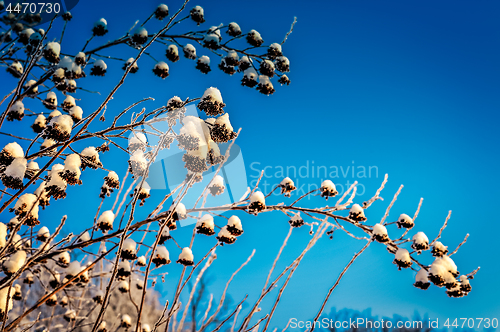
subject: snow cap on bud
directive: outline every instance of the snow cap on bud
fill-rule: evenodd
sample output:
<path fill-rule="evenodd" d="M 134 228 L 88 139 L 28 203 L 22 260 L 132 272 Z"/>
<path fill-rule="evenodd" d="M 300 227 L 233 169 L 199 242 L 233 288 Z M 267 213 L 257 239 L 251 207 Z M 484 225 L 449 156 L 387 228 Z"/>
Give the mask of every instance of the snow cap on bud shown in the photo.
<path fill-rule="evenodd" d="M 197 25 L 201 25 L 200 24 L 205 22 L 204 15 L 204 9 L 200 6 L 195 6 L 195 7 L 191 9 L 190 13 L 191 19 L 197 23 Z"/>
<path fill-rule="evenodd" d="M 242 32 L 240 27 L 236 22 L 233 22 L 229 23 L 227 32 L 230 36 L 235 37 L 239 35 L 241 35 Z"/>
<path fill-rule="evenodd" d="M 236 241 L 236 237 L 230 233 L 227 227 L 228 226 L 223 226 L 216 237 L 217 240 L 221 242 L 221 244 L 227 243 L 225 244 L 231 244 L 235 242 Z"/>
<path fill-rule="evenodd" d="M 161 61 L 156 64 L 155 65 L 153 69 L 153 73 L 157 76 L 163 79 L 164 79 L 169 76 L 169 68 L 167 64 L 165 62 Z"/>
<path fill-rule="evenodd" d="M 36 239 L 39 241 L 44 242 L 45 242 L 50 238 L 50 234 L 49 229 L 45 226 L 41 227 L 37 233 Z"/>
<path fill-rule="evenodd" d="M 243 232 L 242 224 L 240 218 L 237 218 L 239 217 L 233 215 L 233 216 L 230 217 L 227 224 L 227 230 L 234 236 L 240 236 Z"/>
<path fill-rule="evenodd" d="M 19 122 L 24 116 L 24 112 L 25 108 L 23 103 L 19 100 L 14 103 L 9 110 L 7 114 L 7 120 L 10 121 L 18 120 Z"/>
<path fill-rule="evenodd" d="M 411 247 L 415 250 L 417 250 L 418 254 L 419 254 L 424 250 L 428 250 L 429 248 L 429 241 L 427 236 L 422 232 L 418 232 L 418 233 L 414 235 L 412 239 L 413 243 Z"/>
<path fill-rule="evenodd" d="M 329 197 L 333 197 L 337 195 L 338 193 L 338 191 L 337 191 L 334 183 L 330 180 L 324 180 L 321 185 L 320 190 L 321 194 L 321 197 L 325 197 L 327 200 Z"/>
<path fill-rule="evenodd" d="M 269 77 L 265 75 L 260 75 L 259 78 L 259 82 L 257 88 L 257 90 L 263 94 L 268 95 L 274 94 L 275 90 L 271 81 Z"/>
<path fill-rule="evenodd" d="M 115 217 L 114 213 L 110 210 L 106 210 L 108 211 L 104 211 L 98 219 L 97 223 L 97 227 L 102 231 L 105 232 L 113 229 L 113 222 Z"/>
<path fill-rule="evenodd" d="M 100 60 L 95 61 L 92 68 L 91 67 L 91 72 L 90 74 L 94 76 L 104 76 L 107 71 L 107 65 L 102 59 L 98 59 Z"/>
<path fill-rule="evenodd" d="M 156 19 L 160 20 L 161 21 L 166 17 L 168 16 L 169 12 L 168 6 L 164 4 L 160 4 L 156 9 L 154 13 Z"/>
<path fill-rule="evenodd" d="M 184 247 L 182 250 L 181 254 L 179 256 L 179 260 L 178 258 L 177 263 L 184 264 L 182 265 L 189 266 L 194 265 L 194 257 L 190 248 L 188 247 Z"/>
<path fill-rule="evenodd" d="M 359 204 L 353 204 L 351 208 L 349 214 L 349 218 L 355 221 L 356 222 L 365 221 L 368 219 L 365 217 L 364 210 Z"/>
<path fill-rule="evenodd" d="M 152 260 L 156 267 L 158 267 L 162 265 L 170 264 L 169 253 L 165 246 L 160 245 L 156 248 L 155 255 Z"/>
<path fill-rule="evenodd" d="M 265 199 L 265 197 L 262 192 L 258 191 L 256 191 L 251 195 L 250 199 L 250 203 L 248 207 L 249 212 L 256 214 L 262 211 L 266 208 Z"/>
<path fill-rule="evenodd" d="M 420 269 L 417 274 L 416 277 L 414 285 L 416 287 L 425 290 L 430 286 L 430 284 L 428 276 L 428 272 L 424 269 Z"/>
<path fill-rule="evenodd" d="M 215 116 L 221 114 L 225 114 L 223 109 L 226 105 L 223 101 L 220 91 L 214 87 L 209 87 L 204 93 L 201 99 L 200 103 L 198 103 L 198 108 L 203 111 L 209 116 Z"/>
<path fill-rule="evenodd" d="M 414 225 L 413 219 L 409 216 L 406 214 L 401 214 L 398 219 L 397 224 L 398 228 L 402 228 L 411 229 Z"/>
<path fill-rule="evenodd" d="M 108 32 L 107 27 L 107 21 L 103 18 L 102 18 L 97 21 L 94 24 L 92 31 L 95 36 L 102 36 L 106 34 Z"/>
<path fill-rule="evenodd" d="M 409 253 L 407 249 L 399 248 L 395 254 L 395 258 L 393 262 L 395 264 L 397 264 L 399 269 L 403 268 L 407 268 L 411 266 L 412 264 L 411 258 Z"/>
<path fill-rule="evenodd" d="M 214 234 L 215 234 L 214 227 L 214 221 L 212 216 L 208 214 L 207 214 L 203 216 L 197 221 L 196 226 L 197 233 L 202 234 L 204 234 L 210 236 Z"/>
<path fill-rule="evenodd" d="M 133 239 L 129 238 L 127 238 L 123 243 L 123 248 L 121 253 L 121 257 L 126 260 L 133 260 L 137 258 L 136 251 L 136 243 Z"/>

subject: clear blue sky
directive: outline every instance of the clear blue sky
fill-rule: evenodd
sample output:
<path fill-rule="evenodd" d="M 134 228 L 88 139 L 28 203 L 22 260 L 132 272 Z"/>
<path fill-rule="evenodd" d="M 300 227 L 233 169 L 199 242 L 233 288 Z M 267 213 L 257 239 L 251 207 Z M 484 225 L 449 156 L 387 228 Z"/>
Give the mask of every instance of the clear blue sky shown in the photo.
<path fill-rule="evenodd" d="M 470 232 L 469 242 L 454 257 L 460 272 L 468 273 L 480 265 L 482 270 L 472 282 L 473 291 L 465 298 L 449 299 L 443 290 L 434 287 L 424 292 L 413 287 L 413 271 L 398 271 L 383 245 L 374 244 L 355 263 L 331 298 L 328 307 L 362 309 L 371 308 L 374 314 L 389 316 L 396 314 L 411 316 L 415 310 L 432 318 L 479 317 L 500 318 L 498 275 L 500 271 L 495 245 L 500 228 L 497 219 L 500 180 L 498 175 L 499 151 L 498 145 L 500 50 L 500 3 L 492 1 L 356 1 L 265 1 L 240 2 L 224 1 L 196 1 L 187 6 L 202 5 L 205 9 L 206 27 L 237 21 L 244 31 L 257 28 L 267 44 L 282 41 L 295 15 L 299 21 L 283 49 L 291 62 L 290 87 L 276 85 L 276 94 L 268 97 L 239 85 L 240 75 L 228 76 L 214 67 L 209 75 L 201 75 L 186 58 L 170 66 L 171 75 L 163 81 L 152 75 L 153 60 L 141 59 L 139 72 L 120 89 L 108 108 L 107 119 L 138 99 L 151 96 L 157 99 L 147 107 L 162 106 L 171 96 L 198 97 L 211 85 L 221 90 L 234 127 L 244 127 L 238 143 L 242 150 L 250 181 L 256 173 L 252 168 L 311 165 L 343 168 L 375 166 L 379 173 L 366 178 L 339 175 L 333 182 L 341 184 L 358 180 L 367 191 L 357 201 L 367 200 L 378 187 L 385 173 L 389 173 L 389 182 L 382 195 L 386 201 L 375 203 L 367 213 L 370 222 L 378 221 L 400 184 L 405 186 L 389 217 L 393 221 L 401 213 L 413 214 L 421 196 L 424 202 L 413 233 L 422 229 L 431 239 L 436 235 L 450 209 L 453 216 L 441 240 L 452 249 Z M 258 292 L 288 228 L 286 216 L 276 213 L 257 217 L 242 216 L 245 233 L 235 244 L 218 249 L 219 258 L 211 275 L 216 278 L 210 288 L 217 298 L 226 280 L 256 247 L 256 256 L 235 280 L 229 294 L 237 302 L 248 292 Z M 284 326 L 289 318 L 310 319 L 317 312 L 325 293 L 349 259 L 363 244 L 337 232 L 332 242 L 325 238 L 307 255 L 288 287 L 271 326 Z M 94 21 L 105 16 L 109 25 L 109 34 L 91 42 L 90 47 L 119 36 L 138 19 L 144 20 L 158 3 L 150 2 L 84 0 L 76 6 L 62 48 L 63 53 L 76 54 L 87 37 Z M 69 189 L 65 202 L 53 202 L 53 208 L 41 213 L 42 221 L 58 220 L 64 212 L 53 209 L 64 204 L 86 205 L 85 209 L 69 212 L 68 226 L 79 230 L 90 225 L 99 201 L 97 197 L 104 173 L 91 177 L 87 170 L 83 175 L 84 187 Z M 78 84 L 86 89 L 108 91 L 121 72 L 121 63 L 108 60 L 109 76 L 104 78 L 87 77 Z M 302 228 L 294 233 L 277 269 L 281 269 L 301 251 L 309 238 L 308 229 Z M 102 156 L 104 166 L 116 169 L 121 178 L 125 171 L 124 156 L 118 152 Z M 88 115 L 105 97 L 80 91 L 76 95 L 85 99 L 78 103 Z M 163 294 L 168 299 L 180 268 L 173 263 Z M 153 196 L 138 215 L 138 219 L 165 194 L 153 191 Z M 181 241 L 187 241 L 192 229 L 184 226 L 174 234 Z M 126 58 L 135 55 L 135 51 L 122 48 L 113 54 Z M 311 175 L 295 182 L 319 184 L 322 179 Z M 6 92 L 15 81 L 1 73 Z M 165 61 L 163 45 L 152 52 L 160 60 Z M 309 207 L 326 203 L 318 198 L 303 203 Z M 193 22 L 188 21 L 178 29 L 198 30 Z M 213 244 L 213 239 L 201 239 L 200 250 Z M 173 12 L 180 4 L 178 0 L 167 3 Z M 40 103 L 33 103 L 31 108 L 42 110 Z M 432 259 L 428 252 L 423 260 L 430 263 Z M 282 180 L 269 178 L 268 182 L 274 184 Z M 29 130 L 27 121 L 23 121 L 23 130 Z M 284 198 L 273 198 L 273 202 L 279 203 Z M 198 54 L 208 54 L 199 47 Z M 263 313 L 271 303 L 265 302 Z"/>

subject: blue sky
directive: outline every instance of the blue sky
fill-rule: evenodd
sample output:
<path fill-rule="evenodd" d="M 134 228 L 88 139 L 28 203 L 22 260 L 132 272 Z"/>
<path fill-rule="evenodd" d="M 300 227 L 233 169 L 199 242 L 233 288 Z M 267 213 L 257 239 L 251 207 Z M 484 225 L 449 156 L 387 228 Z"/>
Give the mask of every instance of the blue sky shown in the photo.
<path fill-rule="evenodd" d="M 468 273 L 480 265 L 482 270 L 472 282 L 473 291 L 465 298 L 449 299 L 441 288 L 432 287 L 424 292 L 413 287 L 413 271 L 398 271 L 384 247 L 375 243 L 357 260 L 331 298 L 328 307 L 363 309 L 372 308 L 373 314 L 389 316 L 396 314 L 411 316 L 415 310 L 432 318 L 479 317 L 499 317 L 498 259 L 494 248 L 500 228 L 496 222 L 500 180 L 498 174 L 499 151 L 498 138 L 500 29 L 498 2 L 442 1 L 405 2 L 401 1 L 314 1 L 307 3 L 296 1 L 256 1 L 246 3 L 198 1 L 187 6 L 202 5 L 205 9 L 206 27 L 237 21 L 244 31 L 257 28 L 267 44 L 282 41 L 295 15 L 299 20 L 282 51 L 291 60 L 290 87 L 275 85 L 276 93 L 268 97 L 239 85 L 240 75 L 228 76 L 216 68 L 208 75 L 201 75 L 186 58 L 170 66 L 171 75 L 163 81 L 152 75 L 153 60 L 146 57 L 139 62 L 140 71 L 120 89 L 107 108 L 108 119 L 136 100 L 151 96 L 157 100 L 143 105 L 151 109 L 164 104 L 171 96 L 198 97 L 209 85 L 221 89 L 233 126 L 244 128 L 237 142 L 241 149 L 250 182 L 260 167 L 275 172 L 279 167 L 313 165 L 331 167 L 375 167 L 378 172 L 369 177 L 347 175 L 332 179 L 337 185 L 358 180 L 367 191 L 357 201 L 368 200 L 382 182 L 385 173 L 389 173 L 389 182 L 382 195 L 386 200 L 374 204 L 367 213 L 370 222 L 378 222 L 400 184 L 405 186 L 389 217 L 392 221 L 402 213 L 413 215 L 421 196 L 425 199 L 415 228 L 410 234 L 423 230 L 433 239 L 450 209 L 454 212 L 441 241 L 452 249 L 470 232 L 469 240 L 454 257 L 460 272 Z M 276 213 L 254 217 L 241 215 L 246 233 L 234 245 L 221 248 L 211 276 L 216 278 L 210 289 L 217 298 L 226 280 L 256 247 L 256 254 L 252 261 L 236 278 L 230 292 L 233 299 L 238 302 L 245 294 L 258 292 L 288 229 L 286 216 Z M 349 259 L 363 245 L 338 231 L 331 242 L 326 237 L 309 252 L 286 290 L 270 326 L 284 326 L 289 318 L 310 319 L 317 312 L 325 293 Z M 74 18 L 67 27 L 62 53 L 77 54 L 88 35 L 93 23 L 102 16 L 108 20 L 109 34 L 91 42 L 91 48 L 120 35 L 138 19 L 144 20 L 156 6 L 157 2 L 122 2 L 82 1 L 72 10 Z M 53 203 L 53 208 L 67 203 L 87 208 L 69 212 L 68 226 L 78 230 L 90 224 L 99 203 L 98 194 L 104 173 L 91 177 L 86 171 L 83 188 L 69 188 L 67 201 Z M 121 62 L 108 60 L 109 74 L 106 78 L 87 77 L 78 86 L 107 92 L 121 73 Z M 295 230 L 276 271 L 283 268 L 299 254 L 310 237 L 306 228 Z M 87 114 L 98 106 L 105 96 L 78 91 L 79 104 Z M 126 167 L 123 154 L 112 152 L 101 157 L 104 165 L 123 175 Z M 171 266 L 165 289 L 159 288 L 167 299 L 180 267 Z M 153 192 L 153 196 L 138 215 L 142 216 L 163 197 L 164 191 Z M 49 209 L 41 214 L 47 220 L 58 220 L 64 212 Z M 108 54 L 127 58 L 136 55 L 134 50 L 121 48 Z M 295 183 L 319 184 L 323 178 L 299 176 Z M 177 239 L 187 241 L 192 229 L 185 227 L 176 231 Z M 160 45 L 151 53 L 159 60 L 165 61 L 164 46 Z M 185 21 L 176 31 L 199 29 L 192 21 Z M 15 83 L 13 79 L 1 73 L 5 92 Z M 303 203 L 307 206 L 322 206 L 326 203 L 317 197 Z M 200 239 L 200 249 L 213 245 L 213 239 Z M 178 0 L 167 3 L 172 13 L 181 4 Z M 277 184 L 280 178 L 266 178 L 269 183 Z M 160 27 L 157 22 L 151 22 L 151 31 Z M 275 197 L 271 201 L 278 204 L 285 198 Z M 423 260 L 430 263 L 433 259 L 424 253 Z M 23 130 L 29 131 L 28 122 L 23 121 Z M 41 109 L 40 103 L 33 103 L 32 109 Z M 272 302 L 262 305 L 265 313 Z M 209 54 L 199 47 L 198 54 Z"/>

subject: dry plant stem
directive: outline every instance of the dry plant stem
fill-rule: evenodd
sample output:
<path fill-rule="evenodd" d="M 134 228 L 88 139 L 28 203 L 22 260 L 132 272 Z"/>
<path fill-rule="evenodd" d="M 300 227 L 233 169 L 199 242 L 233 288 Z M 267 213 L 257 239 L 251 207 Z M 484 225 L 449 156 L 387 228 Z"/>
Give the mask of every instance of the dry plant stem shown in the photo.
<path fill-rule="evenodd" d="M 367 201 L 363 203 L 363 208 L 367 209 L 369 207 L 377 200 L 383 200 L 379 195 L 384 188 L 386 183 L 387 183 L 388 178 L 388 174 L 385 174 L 384 179 L 381 185 L 372 198 Z"/>
<path fill-rule="evenodd" d="M 180 308 L 181 302 L 178 302 L 178 305 L 176 305 L 177 301 L 179 301 L 180 295 L 182 292 L 187 283 L 190 279 L 193 273 L 197 268 L 219 244 L 218 242 L 217 244 L 212 247 L 208 252 L 191 270 L 188 276 L 184 282 L 183 284 L 182 282 L 183 278 L 186 268 L 186 266 L 184 266 L 183 271 L 180 278 L 174 298 L 174 301 L 168 316 L 167 315 L 165 330 L 166 332 L 168 329 L 169 323 L 173 313 L 174 307 L 176 311 Z M 175 330 L 172 325 L 172 330 L 175 331 Z"/>
<path fill-rule="evenodd" d="M 447 226 L 449 220 L 451 216 L 452 211 L 450 210 L 447 216 L 443 225 L 440 229 L 438 234 L 434 240 L 430 243 L 430 246 L 434 245 L 437 240 L 440 239 L 443 231 Z"/>
<path fill-rule="evenodd" d="M 401 191 L 404 186 L 402 185 L 401 185 L 395 195 L 394 195 L 393 199 L 387 208 L 385 213 L 383 217 L 380 222 L 381 225 L 384 225 L 385 223 L 385 221 L 388 216 L 391 209 L 393 205 L 396 201 Z"/>
<path fill-rule="evenodd" d="M 243 267 L 247 265 L 255 254 L 255 249 L 254 249 L 251 254 L 243 264 L 232 274 L 230 278 L 227 282 L 216 310 L 208 320 L 203 324 L 197 332 L 202 332 L 207 328 L 209 324 L 211 324 L 221 309 L 225 299 L 226 293 L 229 287 L 229 286 L 233 279 Z M 246 300 L 246 295 L 244 299 L 241 303 Z"/>
<path fill-rule="evenodd" d="M 168 24 L 152 37 L 150 41 L 143 47 L 130 65 L 126 69 L 122 77 L 118 83 L 108 95 L 107 97 L 95 112 L 90 117 L 75 135 L 62 146 L 61 148 L 32 178 L 28 183 L 24 186 L 0 208 L 0 214 L 4 210 L 45 171 L 74 140 L 85 131 L 90 124 L 99 114 L 105 107 L 119 88 L 123 85 L 131 69 L 148 47 L 152 45 L 157 38 L 163 33 L 168 30 L 173 18 L 178 14 L 176 14 L 171 19 Z M 182 10 L 186 5 L 189 0 L 186 0 L 181 9 Z M 96 332 L 94 328 L 92 332 Z"/>
<path fill-rule="evenodd" d="M 184 322 L 188 312 L 189 306 L 192 300 L 198 284 L 203 275 L 208 268 L 216 258 L 215 252 L 214 248 L 211 255 L 205 264 L 205 265 L 200 271 L 197 277 L 193 286 L 192 287 L 190 295 L 184 309 L 183 314 L 179 323 L 177 329 L 178 332 L 182 332 L 182 328 L 184 324 Z"/>
<path fill-rule="evenodd" d="M 144 278 L 143 289 L 141 296 L 141 301 L 139 305 L 138 316 L 136 326 L 136 330 L 138 331 L 142 314 L 146 293 L 148 277 L 150 272 L 152 260 L 158 244 L 161 237 L 157 236 L 155 241 L 152 247 L 151 252 L 147 266 Z M 176 199 L 174 210 L 187 192 L 187 188 L 189 188 L 190 182 L 184 184 L 184 186 L 181 190 Z M 168 218 L 160 227 L 158 234 L 161 234 L 167 225 L 169 220 L 173 217 L 171 213 Z M 168 300 L 166 305 L 168 305 Z M 165 309 L 166 311 L 166 306 Z"/>
<path fill-rule="evenodd" d="M 52 25 L 57 15 L 52 18 L 52 19 L 46 32 L 42 37 L 42 38 L 36 49 L 30 57 L 31 57 L 28 65 L 20 79 L 15 91 L 14 95 L 11 99 L 6 109 L 0 117 L 0 129 L 2 126 L 4 121 L 7 114 L 17 98 L 20 94 L 23 85 L 31 70 L 37 61 L 40 54 L 41 47 L 43 46 L 43 43 L 52 27 Z"/>
<path fill-rule="evenodd" d="M 4 331 L 10 331 L 14 329 L 22 320 L 25 317 L 43 304 L 53 295 L 62 290 L 69 285 L 75 280 L 81 276 L 81 275 L 95 266 L 95 264 L 105 257 L 111 250 L 108 252 L 103 254 L 93 262 L 80 272 L 74 276 L 70 278 L 64 283 L 60 285 L 51 292 L 45 295 L 33 306 L 29 309 L 24 312 L 7 326 L 5 327 Z"/>
<path fill-rule="evenodd" d="M 370 239 L 361 250 L 354 255 L 346 266 L 342 271 L 332 287 L 329 289 L 328 293 L 312 323 L 312 326 L 309 331 L 310 332 L 314 331 L 315 327 L 315 323 L 317 322 L 327 303 L 333 291 L 338 285 L 340 281 L 349 268 L 352 264 L 368 247 L 372 242 Z"/>
<path fill-rule="evenodd" d="M 262 332 L 266 331 L 269 325 L 273 315 L 281 299 L 281 297 L 284 291 L 287 286 L 289 281 L 298 267 L 301 261 L 304 256 L 302 255 L 293 263 L 295 264 L 290 271 L 288 276 L 282 287 L 280 288 L 279 292 L 272 309 L 267 320 L 263 330 L 262 331 Z M 315 238 L 317 239 L 309 243 L 307 248 L 305 249 L 310 249 L 316 242 L 324 233 L 328 227 L 321 227 L 323 228 L 317 230 L 321 233 Z M 324 222 L 326 223 L 326 219 Z"/>
<path fill-rule="evenodd" d="M 238 303 L 238 304 L 231 314 L 225 319 L 213 330 L 211 331 L 214 332 L 219 331 L 222 327 L 233 315 L 237 314 L 238 309 L 239 309 L 245 300 L 247 299 L 248 295 L 245 295 L 244 299 Z"/>
<path fill-rule="evenodd" d="M 283 251 L 291 235 L 293 230 L 293 226 L 290 226 L 287 235 L 284 240 L 275 259 L 271 268 L 269 272 L 265 283 L 261 292 L 261 296 L 265 291 L 267 287 L 272 274 Z"/>
<path fill-rule="evenodd" d="M 263 321 L 268 319 L 269 318 L 269 314 L 266 314 L 263 318 L 259 319 L 255 324 L 246 330 L 244 331 L 247 332 L 252 331 L 255 327 L 259 326 L 259 324 Z"/>
<path fill-rule="evenodd" d="M 283 275 L 300 261 L 312 246 L 316 243 L 318 239 L 322 237 L 326 229 L 325 225 L 327 219 L 325 218 L 324 223 L 320 224 L 316 232 L 312 238 L 308 243 L 306 247 L 298 257 L 288 266 L 284 269 L 281 273 L 261 295 L 252 308 L 249 314 L 245 318 L 243 322 L 238 331 L 242 331 L 246 328 L 259 305 L 264 298 L 270 291 L 274 289 L 274 287 Z"/>
<path fill-rule="evenodd" d="M 469 234 L 466 234 L 465 238 L 464 239 L 457 247 L 453 252 L 448 255 L 451 256 L 457 253 L 460 247 L 465 244 L 469 236 Z"/>

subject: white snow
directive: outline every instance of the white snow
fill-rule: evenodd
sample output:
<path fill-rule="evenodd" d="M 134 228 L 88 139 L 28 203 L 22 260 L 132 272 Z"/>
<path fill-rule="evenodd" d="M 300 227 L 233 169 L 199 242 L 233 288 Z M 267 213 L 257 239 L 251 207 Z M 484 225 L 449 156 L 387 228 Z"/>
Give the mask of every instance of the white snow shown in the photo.
<path fill-rule="evenodd" d="M 252 80 L 257 81 L 258 77 L 258 73 L 256 71 L 252 66 L 244 71 L 244 77 L 245 77 Z"/>
<path fill-rule="evenodd" d="M 169 68 L 169 67 L 165 62 L 161 61 L 157 63 L 154 68 L 157 69 L 163 70 L 167 70 L 168 72 Z"/>
<path fill-rule="evenodd" d="M 201 99 L 203 100 L 207 99 L 206 98 L 210 100 L 220 102 L 218 103 L 223 103 L 223 100 L 220 92 L 219 89 L 218 89 L 214 87 L 209 87 L 211 88 L 206 89 Z"/>
<path fill-rule="evenodd" d="M 137 263 L 140 265 L 146 265 L 146 260 L 145 256 L 141 256 L 137 259 Z"/>
<path fill-rule="evenodd" d="M 395 256 L 396 259 L 402 262 L 410 262 L 411 260 L 408 250 L 403 248 L 399 248 L 396 253 Z"/>
<path fill-rule="evenodd" d="M 417 274 L 416 277 L 416 282 L 428 283 L 429 282 L 428 275 L 427 271 L 424 269 L 420 269 Z"/>
<path fill-rule="evenodd" d="M 168 46 L 167 51 L 172 54 L 178 55 L 178 47 L 174 44 L 172 44 Z"/>
<path fill-rule="evenodd" d="M 126 280 L 122 280 L 119 285 L 119 288 L 121 291 L 128 292 L 130 288 L 129 285 L 129 284 Z M 130 316 L 127 315 L 123 315 L 128 317 Z"/>
<path fill-rule="evenodd" d="M 261 85 L 269 85 L 273 86 L 272 85 L 271 81 L 269 77 L 265 75 L 260 75 L 259 77 L 259 81 Z"/>
<path fill-rule="evenodd" d="M 123 314 L 121 320 L 123 325 L 124 324 L 131 325 L 131 317 L 129 315 L 125 314 Z"/>
<path fill-rule="evenodd" d="M 248 33 L 248 34 L 255 39 L 261 39 L 261 36 L 259 32 L 253 29 Z"/>
<path fill-rule="evenodd" d="M 133 34 L 136 36 L 143 37 L 147 37 L 148 35 L 148 34 L 147 30 L 143 27 L 140 27 L 136 28 Z"/>
<path fill-rule="evenodd" d="M 22 180 L 26 171 L 27 165 L 27 160 L 23 157 L 16 157 L 12 162 L 4 171 L 4 175 L 7 176 L 14 178 L 20 179 Z"/>
<path fill-rule="evenodd" d="M 282 48 L 280 44 L 278 43 L 272 43 L 269 47 L 269 48 L 277 51 L 281 53 L 282 52 Z"/>
<path fill-rule="evenodd" d="M 31 210 L 31 216 L 38 218 L 38 214 L 39 208 L 37 198 L 38 197 L 33 194 L 26 193 L 21 196 L 20 196 L 16 203 L 14 207 L 15 210 L 19 210 L 20 212 L 22 206 L 26 203 L 26 207 L 22 209 L 22 211 L 26 211 L 27 212 Z"/>
<path fill-rule="evenodd" d="M 80 262 L 76 261 L 72 261 L 66 269 L 66 274 L 72 277 L 76 276 L 77 275 L 81 272 L 82 268 Z"/>
<path fill-rule="evenodd" d="M 169 253 L 166 247 L 165 246 L 159 245 L 156 249 L 156 253 L 160 258 L 164 259 L 169 260 Z"/>
<path fill-rule="evenodd" d="M 358 204 L 354 204 L 354 206 L 353 204 L 350 210 L 350 213 L 357 214 L 359 214 L 363 216 L 364 215 L 364 211 L 362 207 Z"/>
<path fill-rule="evenodd" d="M 246 56 L 241 57 L 240 62 L 240 64 L 244 63 L 246 64 L 250 64 L 254 61 L 252 59 L 245 55 Z"/>
<path fill-rule="evenodd" d="M 73 67 L 74 63 L 73 60 L 69 57 L 68 56 L 64 56 L 61 60 L 58 65 L 58 67 L 64 70 L 71 71 Z M 63 75 L 62 75 L 63 77 L 65 76 Z"/>
<path fill-rule="evenodd" d="M 21 101 L 17 101 L 11 106 L 10 111 L 11 112 L 12 112 L 20 114 L 24 114 L 24 109 L 25 111 L 24 105 Z"/>
<path fill-rule="evenodd" d="M 115 217 L 114 213 L 110 210 L 107 210 L 102 213 L 98 220 L 98 224 L 103 224 L 112 225 Z"/>
<path fill-rule="evenodd" d="M 65 99 L 63 103 L 64 106 L 65 104 L 65 108 L 69 108 L 77 105 L 76 104 L 75 98 L 69 95 L 65 98 Z"/>
<path fill-rule="evenodd" d="M 5 247 L 6 243 L 7 235 L 7 226 L 3 223 L 0 222 L 0 248 L 1 248 Z"/>
<path fill-rule="evenodd" d="M 3 264 L 3 268 L 7 271 L 12 274 L 17 272 L 24 264 L 26 260 L 27 255 L 25 251 L 21 250 L 18 250 L 18 251 L 11 255 Z"/>
<path fill-rule="evenodd" d="M 184 247 L 182 250 L 182 251 L 179 256 L 179 260 L 194 261 L 194 257 L 192 253 L 192 250 L 188 247 Z"/>
<path fill-rule="evenodd" d="M 218 175 L 216 175 L 213 179 L 211 185 L 213 186 L 217 186 L 221 187 L 224 186 L 224 180 L 222 176 Z"/>
<path fill-rule="evenodd" d="M 407 223 L 411 223 L 413 222 L 411 217 L 406 214 L 401 214 L 399 217 L 398 221 Z"/>
<path fill-rule="evenodd" d="M 95 157 L 95 162 L 96 164 L 100 163 L 99 155 L 95 147 L 91 146 L 86 148 L 81 152 L 81 155 L 87 157 L 92 158 L 90 157 Z"/>
<path fill-rule="evenodd" d="M 128 260 L 124 260 L 118 263 L 118 269 L 121 269 L 126 272 L 130 272 L 131 271 L 131 267 L 129 262 Z"/>
<path fill-rule="evenodd" d="M 436 241 L 433 246 L 435 246 L 433 247 L 440 251 L 446 251 L 448 247 L 443 245 L 440 241 Z"/>
<path fill-rule="evenodd" d="M 193 45 L 188 43 L 188 44 L 185 45 L 183 49 L 184 51 L 193 55 L 194 56 L 196 56 L 196 49 Z"/>
<path fill-rule="evenodd" d="M 226 129 L 229 131 L 233 131 L 233 128 L 230 122 L 228 113 L 223 114 L 225 115 L 220 116 L 216 119 L 215 124 L 219 124 L 220 126 L 225 125 Z"/>
<path fill-rule="evenodd" d="M 196 224 L 197 227 L 202 226 L 206 228 L 214 229 L 214 221 L 212 216 L 208 214 L 206 214 L 199 219 Z"/>
<path fill-rule="evenodd" d="M 72 106 L 69 112 L 70 116 L 71 116 L 77 120 L 81 120 L 83 115 L 83 111 L 81 107 L 79 106 Z"/>
<path fill-rule="evenodd" d="M 21 75 L 23 72 L 23 68 L 20 62 L 16 61 L 14 61 L 10 66 L 10 68 L 17 72 L 19 72 Z"/>
<path fill-rule="evenodd" d="M 229 22 L 229 28 L 233 30 L 234 31 L 241 31 L 241 29 L 239 25 L 235 22 L 231 22 L 230 24 Z"/>
<path fill-rule="evenodd" d="M 257 191 L 253 193 L 250 198 L 250 202 L 259 202 L 263 204 L 265 204 L 265 197 L 262 192 L 258 191 Z"/>
<path fill-rule="evenodd" d="M 129 251 L 133 253 L 137 252 L 136 251 L 136 243 L 133 239 L 129 238 L 127 238 L 123 243 L 123 250 Z"/>
<path fill-rule="evenodd" d="M 7 287 L 3 287 L 5 288 L 0 289 L 0 312 L 6 313 L 12 309 L 13 305 L 13 301 L 12 297 L 14 294 L 15 290 L 13 288 Z"/>
<path fill-rule="evenodd" d="M 103 18 L 100 19 L 94 23 L 94 27 L 102 26 L 102 27 L 106 28 L 107 26 L 107 21 Z"/>
<path fill-rule="evenodd" d="M 236 237 L 230 233 L 227 228 L 227 226 L 223 226 L 225 227 L 222 227 L 218 234 L 218 238 L 223 237 L 231 239 L 233 239 Z"/>
<path fill-rule="evenodd" d="M 48 238 L 50 237 L 50 233 L 48 228 L 46 226 L 42 226 L 37 233 L 37 237 L 40 238 Z"/>
<path fill-rule="evenodd" d="M 22 148 L 18 143 L 14 142 L 12 143 L 8 143 L 3 149 L 3 151 L 7 152 L 11 157 L 15 158 L 24 157 L 24 153 Z"/>
<path fill-rule="evenodd" d="M 100 59 L 96 61 L 93 66 L 105 70 L 107 69 L 107 66 L 105 62 L 101 59 Z"/>
<path fill-rule="evenodd" d="M 46 46 L 46 50 L 49 50 L 53 52 L 58 56 L 59 56 L 61 48 L 60 44 L 57 42 L 48 42 Z"/>
<path fill-rule="evenodd" d="M 199 58 L 198 57 L 198 62 L 203 63 L 201 64 L 205 64 L 209 66 L 210 64 L 210 58 L 207 56 L 204 55 Z"/>
<path fill-rule="evenodd" d="M 56 164 L 52 166 L 52 167 L 50 175 L 50 179 L 46 186 L 49 187 L 54 185 L 62 189 L 63 190 L 65 190 L 67 186 L 67 182 L 59 175 L 60 171 L 65 168 L 61 169 L 62 165 L 58 164 Z"/>
<path fill-rule="evenodd" d="M 329 191 L 336 190 L 336 188 L 334 184 L 331 180 L 324 180 L 321 185 L 321 189 L 322 188 Z"/>
<path fill-rule="evenodd" d="M 242 225 L 241 221 L 239 217 L 232 215 L 229 219 L 227 225 L 235 228 L 240 230 L 242 229 Z"/>
<path fill-rule="evenodd" d="M 424 244 L 429 242 L 429 241 L 426 235 L 422 232 L 419 232 L 413 236 L 412 241 L 417 244 Z"/>
<path fill-rule="evenodd" d="M 180 202 L 176 205 L 175 211 L 180 218 L 185 218 L 186 216 L 186 209 L 184 204 Z M 169 209 L 170 212 L 173 209 L 174 205 L 172 205 Z"/>
<path fill-rule="evenodd" d="M 374 225 L 373 230 L 373 234 L 381 236 L 389 234 L 387 232 L 387 228 L 381 224 L 377 223 L 379 224 Z"/>
<path fill-rule="evenodd" d="M 64 264 L 68 264 L 70 261 L 70 255 L 68 251 L 66 251 L 61 253 L 56 256 L 58 261 Z"/>

